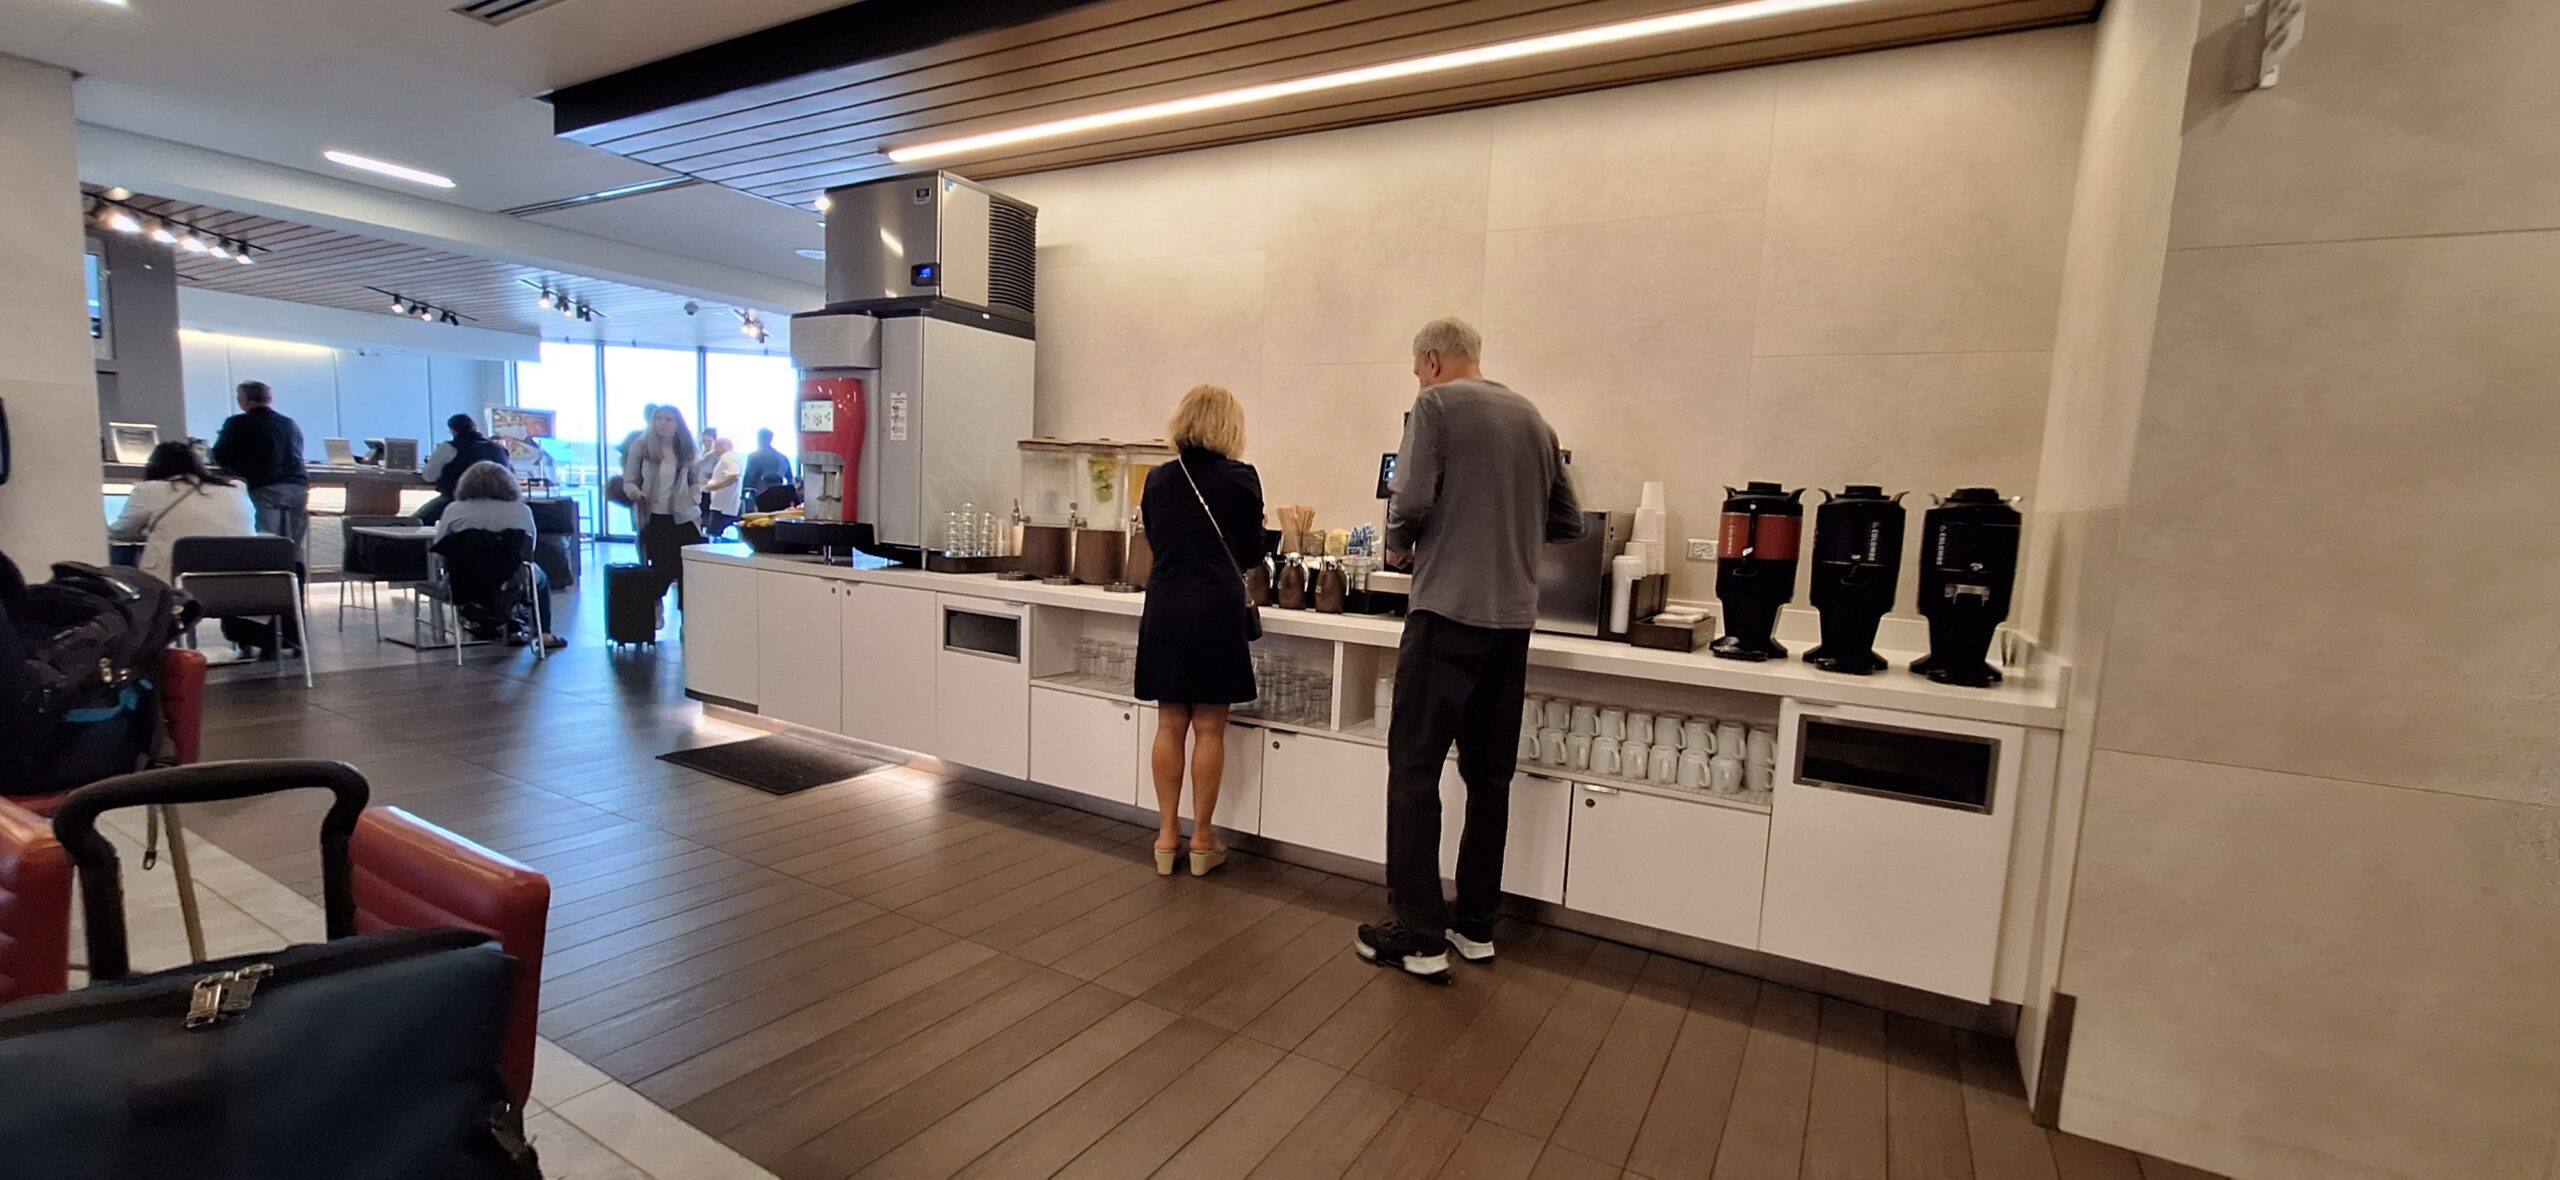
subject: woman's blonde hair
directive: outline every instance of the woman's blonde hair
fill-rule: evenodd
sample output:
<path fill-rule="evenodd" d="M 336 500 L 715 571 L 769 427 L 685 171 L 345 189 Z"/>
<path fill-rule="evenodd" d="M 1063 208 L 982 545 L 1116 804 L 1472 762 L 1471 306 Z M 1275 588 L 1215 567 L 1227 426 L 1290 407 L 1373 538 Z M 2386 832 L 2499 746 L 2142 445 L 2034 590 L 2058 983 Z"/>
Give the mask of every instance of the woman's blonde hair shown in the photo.
<path fill-rule="evenodd" d="M 1244 414 L 1239 402 L 1229 390 L 1215 385 L 1200 384 L 1185 393 L 1168 426 L 1170 440 L 1177 447 L 1199 447 L 1231 459 L 1240 458 L 1244 450 L 1246 438 Z"/>

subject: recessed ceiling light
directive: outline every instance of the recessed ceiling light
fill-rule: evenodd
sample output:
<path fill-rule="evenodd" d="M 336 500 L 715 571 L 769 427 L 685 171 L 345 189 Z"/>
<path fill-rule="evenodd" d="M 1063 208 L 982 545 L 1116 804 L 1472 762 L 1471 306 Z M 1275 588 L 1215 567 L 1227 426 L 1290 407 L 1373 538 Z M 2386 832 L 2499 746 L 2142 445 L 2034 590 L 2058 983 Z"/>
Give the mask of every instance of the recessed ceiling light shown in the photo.
<path fill-rule="evenodd" d="M 799 256 L 807 259 L 818 260 L 824 260 L 827 256 L 823 249 L 811 248 L 801 248 L 794 251 Z"/>
<path fill-rule="evenodd" d="M 323 153 L 325 158 L 340 165 L 372 172 L 439 188 L 455 188 L 455 182 L 448 177 L 401 165 L 338 150 L 328 150 Z"/>
<path fill-rule="evenodd" d="M 886 157 L 901 163 L 972 153 L 1029 142 L 1393 80 L 1820 10 L 1864 4 L 1872 0 L 1741 0 L 1734 2 L 1320 74 L 888 149 Z"/>

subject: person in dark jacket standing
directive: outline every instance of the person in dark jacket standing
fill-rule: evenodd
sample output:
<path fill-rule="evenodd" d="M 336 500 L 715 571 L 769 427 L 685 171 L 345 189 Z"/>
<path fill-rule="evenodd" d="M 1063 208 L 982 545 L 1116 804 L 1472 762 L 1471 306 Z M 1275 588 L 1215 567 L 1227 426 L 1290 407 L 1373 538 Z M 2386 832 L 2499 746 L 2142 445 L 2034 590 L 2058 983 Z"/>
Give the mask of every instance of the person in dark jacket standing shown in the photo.
<path fill-rule="evenodd" d="M 1386 516 L 1387 562 L 1415 571 L 1397 667 L 1388 748 L 1387 880 L 1392 919 L 1358 929 L 1354 949 L 1364 960 L 1445 983 L 1451 946 L 1469 961 L 1491 961 L 1531 632 L 1538 614 L 1537 566 L 1541 545 L 1580 537 L 1584 521 L 1554 432 L 1530 400 L 1482 375 L 1480 333 L 1463 321 L 1443 318 L 1426 325 L 1415 338 L 1413 370 L 1421 389 L 1408 418 Z M 1466 798 L 1453 908 L 1441 889 L 1442 809 L 1438 790 L 1444 761 L 1454 743 Z"/>
<path fill-rule="evenodd" d="M 759 429 L 756 435 L 757 447 L 745 458 L 743 480 L 745 493 L 751 504 L 764 492 L 772 488 L 789 486 L 792 482 L 792 465 L 789 459 L 773 445 L 774 433 L 769 429 Z"/>
<path fill-rule="evenodd" d="M 238 384 L 236 401 L 242 412 L 225 419 L 211 452 L 216 464 L 236 476 L 247 486 L 260 532 L 290 537 L 300 546 L 306 538 L 309 485 L 304 458 L 303 437 L 297 423 L 272 409 L 272 393 L 264 382 L 250 381 Z"/>
<path fill-rule="evenodd" d="M 438 494 L 419 509 L 415 516 L 424 524 L 436 524 L 455 497 L 458 484 L 465 472 L 479 462 L 490 462 L 511 470 L 511 462 L 504 445 L 482 435 L 475 420 L 469 414 L 454 414 L 447 423 L 452 438 L 446 444 L 440 444 L 423 469 L 422 476 L 435 486 Z"/>

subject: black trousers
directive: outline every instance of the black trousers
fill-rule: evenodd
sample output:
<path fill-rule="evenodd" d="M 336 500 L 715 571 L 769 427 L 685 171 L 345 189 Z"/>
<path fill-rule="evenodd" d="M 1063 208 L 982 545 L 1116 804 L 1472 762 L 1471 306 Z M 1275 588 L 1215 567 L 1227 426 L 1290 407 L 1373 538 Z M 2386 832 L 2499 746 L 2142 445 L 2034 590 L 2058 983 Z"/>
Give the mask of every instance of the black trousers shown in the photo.
<path fill-rule="evenodd" d="M 1428 937 L 1442 934 L 1453 915 L 1442 894 L 1440 867 L 1443 816 L 1439 788 L 1444 760 L 1454 743 L 1466 797 L 1456 880 L 1455 921 L 1473 926 L 1492 920 L 1498 907 L 1507 833 L 1510 785 L 1515 769 L 1530 631 L 1477 628 L 1426 612 L 1407 618 L 1400 647 L 1389 740 L 1387 871 L 1390 904 L 1403 924 Z"/>
<path fill-rule="evenodd" d="M 639 528 L 638 543 L 640 555 L 652 578 L 653 598 L 663 597 L 668 586 L 676 587 L 679 609 L 684 604 L 683 593 L 681 548 L 703 543 L 705 539 L 696 524 L 676 521 L 671 515 L 661 513 L 648 515 Z"/>

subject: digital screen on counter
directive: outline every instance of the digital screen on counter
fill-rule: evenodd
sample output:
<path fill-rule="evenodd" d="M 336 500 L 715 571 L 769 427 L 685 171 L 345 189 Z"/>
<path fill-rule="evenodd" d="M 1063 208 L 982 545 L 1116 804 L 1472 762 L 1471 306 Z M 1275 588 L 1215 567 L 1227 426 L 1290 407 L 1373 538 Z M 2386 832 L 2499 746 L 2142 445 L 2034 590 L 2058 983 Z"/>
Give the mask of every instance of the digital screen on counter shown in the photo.
<path fill-rule="evenodd" d="M 1397 452 L 1387 452 L 1382 455 L 1376 489 L 1376 497 L 1383 500 L 1391 498 L 1393 482 L 1395 475 L 1399 456 Z"/>

